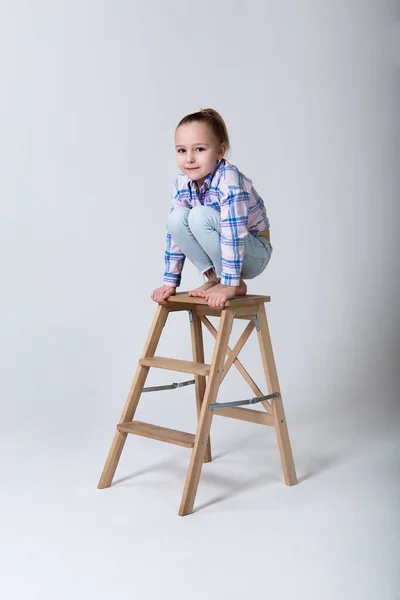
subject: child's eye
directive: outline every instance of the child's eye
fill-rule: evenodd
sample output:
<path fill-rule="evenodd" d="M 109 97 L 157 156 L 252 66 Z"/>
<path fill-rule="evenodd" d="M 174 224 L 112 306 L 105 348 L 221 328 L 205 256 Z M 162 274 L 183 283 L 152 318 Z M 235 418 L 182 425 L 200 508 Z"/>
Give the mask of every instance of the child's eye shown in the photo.
<path fill-rule="evenodd" d="M 185 149 L 181 148 L 177 150 L 177 153 L 184 153 L 186 152 Z M 206 150 L 206 149 L 202 147 L 198 147 L 197 149 L 196 147 L 196 151 L 200 151 L 201 152 Z"/>

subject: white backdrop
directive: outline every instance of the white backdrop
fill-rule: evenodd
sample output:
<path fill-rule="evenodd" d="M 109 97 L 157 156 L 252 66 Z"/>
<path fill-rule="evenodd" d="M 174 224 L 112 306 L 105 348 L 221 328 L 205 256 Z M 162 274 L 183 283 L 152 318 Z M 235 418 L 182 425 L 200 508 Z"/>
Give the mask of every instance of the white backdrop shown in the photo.
<path fill-rule="evenodd" d="M 399 190 L 400 79 L 393 24 L 400 16 L 398 3 L 371 1 L 204 1 L 200 3 L 73 0 L 2 1 L 0 5 L 1 117 L 1 369 L 2 383 L 0 428 L 7 452 L 26 459 L 44 450 L 67 462 L 72 445 L 84 454 L 95 447 L 97 469 L 90 484 L 95 486 L 155 311 L 149 293 L 162 282 L 165 222 L 176 171 L 173 137 L 176 124 L 186 114 L 204 107 L 216 108 L 226 120 L 232 146 L 229 159 L 251 178 L 268 207 L 274 254 L 262 277 L 249 282 L 249 292 L 272 295 L 268 316 L 288 421 L 298 448 L 304 442 L 309 421 L 333 432 L 345 429 L 365 437 L 392 430 L 398 419 L 400 341 Z M 193 419 L 192 391 L 189 387 L 173 396 L 155 395 L 142 414 L 178 428 Z M 189 333 L 186 315 L 175 315 L 165 330 L 158 354 L 187 357 Z M 227 399 L 252 396 L 234 373 L 225 385 Z M 243 362 L 261 383 L 256 342 L 243 354 Z M 199 283 L 200 277 L 190 265 L 186 266 L 180 292 Z M 149 382 L 169 382 L 186 376 L 152 373 Z"/>
<path fill-rule="evenodd" d="M 114 416 L 127 392 L 155 307 L 148 296 L 162 277 L 165 225 L 176 168 L 173 145 L 173 130 L 182 115 L 208 105 L 217 108 L 226 120 L 233 147 L 229 159 L 251 178 L 265 200 L 271 222 L 274 255 L 264 275 L 249 284 L 249 292 L 271 294 L 270 327 L 287 408 L 353 408 L 375 407 L 373 425 L 394 407 L 399 380 L 400 271 L 399 266 L 399 71 L 390 52 L 390 11 L 378 11 L 379 2 L 249 3 L 241 11 L 228 2 L 209 2 L 186 10 L 182 3 L 93 2 L 41 2 L 2 2 L 1 45 L 3 83 L 2 168 L 2 322 L 3 415 L 46 419 L 46 414 L 91 412 L 94 406 Z M 186 342 L 171 331 L 164 332 L 171 352 L 187 352 Z M 190 265 L 185 268 L 182 291 L 201 279 Z"/>

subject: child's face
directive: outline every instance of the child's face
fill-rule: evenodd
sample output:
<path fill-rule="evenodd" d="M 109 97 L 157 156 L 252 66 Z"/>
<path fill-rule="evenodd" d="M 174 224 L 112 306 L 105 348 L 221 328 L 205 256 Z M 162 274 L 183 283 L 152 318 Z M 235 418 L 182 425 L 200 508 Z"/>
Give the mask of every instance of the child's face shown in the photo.
<path fill-rule="evenodd" d="M 200 188 L 208 174 L 215 168 L 217 163 L 223 156 L 225 152 L 225 147 L 217 142 L 210 127 L 206 123 L 192 122 L 192 123 L 180 126 L 176 131 L 175 136 L 175 140 L 178 166 L 191 180 L 196 181 L 199 188 Z"/>

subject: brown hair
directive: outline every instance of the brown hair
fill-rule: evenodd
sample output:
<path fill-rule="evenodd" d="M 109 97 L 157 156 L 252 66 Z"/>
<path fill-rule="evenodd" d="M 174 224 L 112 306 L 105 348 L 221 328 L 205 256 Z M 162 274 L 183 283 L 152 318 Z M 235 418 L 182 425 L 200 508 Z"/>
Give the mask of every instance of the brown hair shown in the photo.
<path fill-rule="evenodd" d="M 176 130 L 181 126 L 194 122 L 206 123 L 211 129 L 219 144 L 224 144 L 226 147 L 226 151 L 228 151 L 230 147 L 230 143 L 226 125 L 221 115 L 215 110 L 211 108 L 207 108 L 187 115 L 177 124 Z"/>

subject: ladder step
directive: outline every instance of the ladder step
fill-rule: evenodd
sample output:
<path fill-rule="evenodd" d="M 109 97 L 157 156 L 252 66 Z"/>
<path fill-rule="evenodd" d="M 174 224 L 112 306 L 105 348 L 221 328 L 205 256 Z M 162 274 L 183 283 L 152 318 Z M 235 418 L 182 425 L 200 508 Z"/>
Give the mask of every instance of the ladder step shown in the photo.
<path fill-rule="evenodd" d="M 210 364 L 201 363 L 182 360 L 164 357 L 154 357 L 152 358 L 143 358 L 139 359 L 139 363 L 141 366 L 145 366 L 182 372 L 193 374 L 208 376 L 210 372 L 211 366 Z"/>
<path fill-rule="evenodd" d="M 117 425 L 117 430 L 121 432 L 134 434 L 145 437 L 189 448 L 193 448 L 195 441 L 195 435 L 189 433 L 163 427 L 147 423 L 136 421 L 121 423 Z"/>

